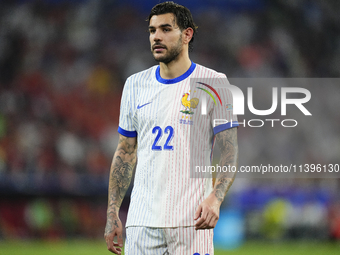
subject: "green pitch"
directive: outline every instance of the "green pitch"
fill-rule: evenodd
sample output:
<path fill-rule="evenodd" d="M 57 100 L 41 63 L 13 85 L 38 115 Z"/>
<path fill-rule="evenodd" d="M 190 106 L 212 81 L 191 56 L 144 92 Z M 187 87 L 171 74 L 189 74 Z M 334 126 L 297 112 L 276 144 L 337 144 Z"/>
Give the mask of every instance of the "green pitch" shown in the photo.
<path fill-rule="evenodd" d="M 87 240 L 77 241 L 73 240 L 71 241 L 65 241 L 43 242 L 33 241 L 35 242 L 27 241 L 0 241 L 0 254 L 3 255 L 72 255 L 77 254 L 86 255 L 113 254 L 106 250 L 106 245 L 104 241 L 93 241 Z M 258 242 L 247 242 L 241 247 L 235 250 L 227 251 L 215 250 L 215 255 L 221 255 L 225 254 L 238 255 L 294 255 L 296 254 L 301 255 L 340 254 L 340 243 L 316 242 L 294 242 L 280 243 Z"/>

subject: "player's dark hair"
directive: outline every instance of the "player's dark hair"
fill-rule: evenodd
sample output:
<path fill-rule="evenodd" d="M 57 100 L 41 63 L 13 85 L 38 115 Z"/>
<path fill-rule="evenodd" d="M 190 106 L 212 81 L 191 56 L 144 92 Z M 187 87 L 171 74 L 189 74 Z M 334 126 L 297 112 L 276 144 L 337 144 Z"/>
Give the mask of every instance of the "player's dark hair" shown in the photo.
<path fill-rule="evenodd" d="M 181 5 L 177 4 L 172 1 L 168 1 L 166 2 L 160 3 L 154 6 L 151 11 L 147 19 L 148 23 L 149 22 L 153 15 L 158 15 L 170 13 L 174 14 L 176 23 L 179 27 L 181 31 L 182 31 L 190 27 L 191 28 L 193 29 L 193 35 L 189 43 L 189 51 L 192 51 L 194 38 L 197 28 L 197 27 L 194 22 L 193 19 L 192 15 L 189 9 Z"/>

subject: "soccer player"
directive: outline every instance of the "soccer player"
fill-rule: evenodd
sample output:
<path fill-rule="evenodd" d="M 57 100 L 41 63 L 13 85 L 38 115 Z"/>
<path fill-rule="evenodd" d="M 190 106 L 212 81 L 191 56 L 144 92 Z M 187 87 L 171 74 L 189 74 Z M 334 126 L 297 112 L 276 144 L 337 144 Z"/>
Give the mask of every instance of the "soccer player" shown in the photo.
<path fill-rule="evenodd" d="M 132 173 L 136 165 L 135 179 L 131 197 L 126 226 L 125 254 L 133 255 L 170 254 L 176 255 L 213 254 L 213 229 L 218 221 L 220 206 L 234 179 L 234 175 L 219 173 L 213 186 L 213 178 L 195 178 L 190 169 L 191 165 L 196 161 L 201 165 L 209 165 L 215 138 L 221 150 L 220 166 L 237 167 L 238 154 L 237 133 L 237 118 L 230 112 L 231 96 L 229 90 L 216 93 L 223 106 L 218 110 L 213 94 L 217 91 L 206 82 L 198 83 L 191 90 L 190 79 L 199 78 L 205 81 L 226 80 L 225 75 L 192 62 L 189 57 L 189 50 L 192 46 L 196 29 L 191 13 L 186 7 L 170 2 L 164 2 L 154 6 L 148 18 L 149 26 L 149 37 L 153 56 L 159 64 L 129 77 L 125 84 L 121 101 L 119 125 L 119 141 L 112 163 L 110 173 L 107 218 L 105 237 L 108 249 L 115 254 L 121 254 L 123 226 L 119 218 L 119 210 L 123 199 L 131 181 Z M 213 95 L 206 98 L 206 115 L 200 113 L 198 105 L 204 104 L 203 93 Z M 212 119 L 226 119 L 230 122 L 214 127 Z"/>

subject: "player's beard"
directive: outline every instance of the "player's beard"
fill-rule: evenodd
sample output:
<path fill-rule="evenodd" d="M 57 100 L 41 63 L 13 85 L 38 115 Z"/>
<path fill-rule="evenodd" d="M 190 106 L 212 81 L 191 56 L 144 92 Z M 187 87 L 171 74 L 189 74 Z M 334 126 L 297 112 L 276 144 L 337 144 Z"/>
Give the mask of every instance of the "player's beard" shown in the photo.
<path fill-rule="evenodd" d="M 165 55 L 161 56 L 157 56 L 154 54 L 153 53 L 154 59 L 158 62 L 162 62 L 166 64 L 170 63 L 178 57 L 182 50 L 182 35 L 180 35 L 180 37 L 176 45 L 170 48 L 166 47 L 167 52 Z"/>

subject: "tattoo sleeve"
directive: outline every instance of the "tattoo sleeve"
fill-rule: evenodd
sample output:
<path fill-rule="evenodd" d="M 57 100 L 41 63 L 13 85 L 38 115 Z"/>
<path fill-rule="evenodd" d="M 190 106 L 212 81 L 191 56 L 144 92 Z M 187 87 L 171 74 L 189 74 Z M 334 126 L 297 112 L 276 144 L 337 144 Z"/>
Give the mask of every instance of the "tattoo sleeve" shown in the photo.
<path fill-rule="evenodd" d="M 238 169 L 238 150 L 237 133 L 237 129 L 236 127 L 228 129 L 218 133 L 216 136 L 216 139 L 221 151 L 220 166 L 225 166 L 229 168 L 230 165 L 230 169 L 233 165 Z M 232 174 L 231 170 L 226 172 L 221 172 L 216 174 L 216 180 L 213 192 L 218 200 L 218 201 L 222 202 L 225 196 L 232 184 L 235 178 L 236 172 Z"/>
<path fill-rule="evenodd" d="M 126 192 L 130 184 L 134 167 L 135 167 L 137 156 L 136 152 L 137 148 L 137 142 L 136 138 L 131 138 L 120 135 L 119 141 L 116 152 L 115 152 L 111 166 L 110 173 L 109 181 L 108 200 L 107 219 L 106 232 L 113 231 L 111 230 L 118 226 L 118 212 Z"/>

